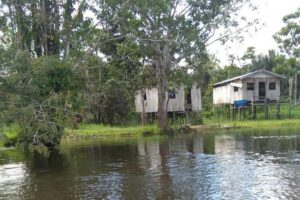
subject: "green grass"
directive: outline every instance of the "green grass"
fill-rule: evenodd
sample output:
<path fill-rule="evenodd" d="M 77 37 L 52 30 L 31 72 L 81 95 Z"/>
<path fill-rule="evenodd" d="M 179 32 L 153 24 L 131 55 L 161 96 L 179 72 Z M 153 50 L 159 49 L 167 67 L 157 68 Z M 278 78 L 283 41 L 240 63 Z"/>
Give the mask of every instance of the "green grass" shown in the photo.
<path fill-rule="evenodd" d="M 80 136 L 113 136 L 132 135 L 136 135 L 151 134 L 155 135 L 160 134 L 160 130 L 156 125 L 138 126 L 123 127 L 119 126 L 114 126 L 116 127 L 102 125 L 90 124 L 80 124 L 79 129 L 74 130 L 68 129 L 67 128 L 64 135 L 65 137 Z"/>
<path fill-rule="evenodd" d="M 274 120 L 276 119 L 273 119 L 269 120 L 254 120 L 234 121 L 220 121 L 220 125 L 223 126 L 238 127 L 245 128 L 249 128 L 264 129 L 264 130 L 268 129 L 272 129 L 272 130 L 276 129 L 287 128 L 291 128 L 295 129 L 296 128 L 300 128 L 300 119 L 282 119 Z M 218 122 L 214 121 L 206 121 L 206 123 L 205 124 L 209 126 L 218 126 Z"/>
<path fill-rule="evenodd" d="M 281 119 L 287 119 L 290 117 L 296 119 L 300 119 L 300 105 L 294 106 L 292 105 L 290 108 L 290 114 L 289 111 L 289 105 L 287 104 L 281 104 L 280 109 L 280 113 Z M 228 110 L 229 112 L 229 107 L 227 106 L 222 109 L 222 107 L 216 107 L 214 112 L 219 114 L 219 118 L 221 121 L 226 120 L 228 120 L 229 116 Z M 268 112 L 269 118 L 270 119 L 274 119 L 276 118 L 277 110 L 277 105 L 275 104 L 271 104 L 268 106 L 269 110 Z M 264 106 L 257 106 L 256 109 L 257 116 L 255 117 L 259 120 L 264 120 L 265 118 Z M 251 108 L 250 108 L 246 110 L 246 118 L 251 118 L 250 111 L 251 113 Z M 213 116 L 210 116 L 211 120 L 217 120 L 217 115 Z M 239 113 L 237 113 L 236 118 L 238 121 L 240 116 Z M 223 116 L 223 112 L 225 113 Z"/>
<path fill-rule="evenodd" d="M 14 124 L 13 124 L 9 126 L 6 126 L 1 130 L 0 135 L 0 145 L 1 147 L 6 146 L 11 146 L 15 144 L 17 140 L 18 136 L 20 132 L 20 127 L 18 125 Z"/>
<path fill-rule="evenodd" d="M 289 107 L 287 104 L 281 105 L 280 110 L 280 119 L 276 119 L 276 104 L 269 106 L 269 119 L 265 119 L 264 108 L 263 106 L 257 106 L 257 116 L 256 120 L 252 120 L 248 110 L 246 113 L 246 120 L 242 117 L 237 113 L 235 121 L 229 120 L 228 113 L 222 116 L 222 110 L 220 107 L 218 111 L 219 115 L 219 120 L 216 115 L 209 119 L 205 118 L 203 123 L 208 126 L 219 126 L 219 121 L 221 126 L 222 125 L 242 127 L 269 129 L 288 128 L 300 128 L 300 106 L 291 106 L 290 113 L 289 117 Z"/>
<path fill-rule="evenodd" d="M 159 134 L 161 135 L 155 135 L 147 137 L 143 137 L 140 135 L 133 135 L 129 137 L 116 136 L 100 137 L 96 137 L 91 139 L 90 137 L 83 137 L 71 139 L 72 140 L 67 139 L 63 139 L 61 143 L 62 150 L 65 147 L 72 147 L 72 148 L 76 147 L 89 146 L 95 144 L 100 144 L 98 143 L 109 145 L 132 144 L 136 144 L 138 140 L 142 139 L 144 141 L 150 142 L 159 141 L 163 140 L 167 138 L 165 135 Z"/>
<path fill-rule="evenodd" d="M 278 120 L 267 120 L 249 121 L 243 121 L 231 122 L 230 125 L 235 125 L 241 127 L 245 127 L 258 128 L 265 129 L 284 128 L 286 127 L 291 128 L 295 128 L 299 127 L 300 129 L 300 119 L 282 119 Z"/>

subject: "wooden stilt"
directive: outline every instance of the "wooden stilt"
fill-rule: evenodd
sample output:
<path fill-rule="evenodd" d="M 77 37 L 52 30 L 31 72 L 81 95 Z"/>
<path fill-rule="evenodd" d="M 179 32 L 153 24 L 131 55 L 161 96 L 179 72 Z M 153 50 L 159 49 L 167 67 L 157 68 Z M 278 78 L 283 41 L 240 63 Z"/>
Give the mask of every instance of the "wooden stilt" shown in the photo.
<path fill-rule="evenodd" d="M 291 118 L 291 99 L 289 102 L 289 118 Z"/>
<path fill-rule="evenodd" d="M 175 112 L 173 112 L 173 124 L 175 124 L 176 120 L 175 116 Z"/>
<path fill-rule="evenodd" d="M 231 106 L 232 107 L 230 103 L 229 105 L 229 120 L 231 120 L 231 108 L 232 110 Z"/>
<path fill-rule="evenodd" d="M 224 119 L 224 104 L 222 104 L 222 119 Z"/>
<path fill-rule="evenodd" d="M 256 112 L 256 105 L 254 105 L 253 108 L 254 108 L 253 111 L 253 119 L 256 120 L 256 115 L 257 117 Z"/>
<path fill-rule="evenodd" d="M 276 118 L 279 119 L 280 117 L 280 106 L 279 99 L 277 99 L 276 110 Z"/>
<path fill-rule="evenodd" d="M 231 117 L 233 121 L 234 119 L 234 114 L 233 116 L 234 112 L 233 114 L 234 106 L 235 105 L 231 105 L 232 106 L 232 110 L 231 114 L 232 116 Z"/>
<path fill-rule="evenodd" d="M 217 117 L 216 116 L 215 112 L 216 110 L 215 105 L 213 105 L 213 118 Z"/>
<path fill-rule="evenodd" d="M 267 103 L 266 98 L 264 102 L 264 107 L 265 119 L 267 119 Z"/>
<path fill-rule="evenodd" d="M 233 120 L 236 120 L 236 109 L 234 105 L 233 110 Z"/>
<path fill-rule="evenodd" d="M 252 114 L 252 118 L 255 119 L 254 110 L 254 98 L 252 98 L 251 106 L 252 110 L 251 109 Z"/>

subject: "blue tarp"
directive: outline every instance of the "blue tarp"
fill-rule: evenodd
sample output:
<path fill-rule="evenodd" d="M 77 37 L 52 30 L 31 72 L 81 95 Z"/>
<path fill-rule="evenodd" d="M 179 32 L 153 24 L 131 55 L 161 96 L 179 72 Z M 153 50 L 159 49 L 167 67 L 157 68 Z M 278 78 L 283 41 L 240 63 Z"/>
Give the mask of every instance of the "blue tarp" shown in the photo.
<path fill-rule="evenodd" d="M 248 100 L 236 100 L 238 101 L 234 101 L 234 107 L 237 108 L 248 106 L 249 102 Z"/>

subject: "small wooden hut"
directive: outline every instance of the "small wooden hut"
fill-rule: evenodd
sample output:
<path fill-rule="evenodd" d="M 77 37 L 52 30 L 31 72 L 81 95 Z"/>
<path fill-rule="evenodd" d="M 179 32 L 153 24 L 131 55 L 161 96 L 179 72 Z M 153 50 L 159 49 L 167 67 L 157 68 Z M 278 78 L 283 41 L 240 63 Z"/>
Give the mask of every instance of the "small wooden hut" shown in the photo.
<path fill-rule="evenodd" d="M 194 84 L 189 88 L 182 85 L 173 90 L 169 90 L 166 94 L 167 102 L 168 103 L 167 108 L 169 115 L 174 116 L 184 115 L 185 116 L 187 112 L 200 112 L 202 108 L 201 103 L 201 89 Z M 155 118 L 156 114 L 158 111 L 158 93 L 157 88 L 151 88 L 149 89 L 143 89 L 136 92 L 135 97 L 135 107 L 136 112 L 145 114 L 149 117 Z"/>
<path fill-rule="evenodd" d="M 221 104 L 222 110 L 222 114 L 223 116 L 228 114 L 229 118 L 236 119 L 237 114 L 239 113 L 240 118 L 251 118 L 256 119 L 257 113 L 257 107 L 262 107 L 265 114 L 265 118 L 268 119 L 269 115 L 270 107 L 275 105 L 275 117 L 280 119 L 280 104 L 289 104 L 289 102 L 281 101 L 280 85 L 281 79 L 285 78 L 285 77 L 263 69 L 260 70 L 256 71 L 222 81 L 213 85 L 213 101 L 215 113 L 219 116 L 218 108 Z M 229 112 L 225 111 L 228 110 Z M 289 114 L 290 117 L 290 111 Z"/>
<path fill-rule="evenodd" d="M 285 77 L 263 69 L 249 73 L 219 82 L 213 85 L 213 104 L 215 105 L 234 104 L 234 102 L 241 100 L 258 102 L 256 101 L 277 101 L 280 96 L 280 83 L 281 79 Z"/>

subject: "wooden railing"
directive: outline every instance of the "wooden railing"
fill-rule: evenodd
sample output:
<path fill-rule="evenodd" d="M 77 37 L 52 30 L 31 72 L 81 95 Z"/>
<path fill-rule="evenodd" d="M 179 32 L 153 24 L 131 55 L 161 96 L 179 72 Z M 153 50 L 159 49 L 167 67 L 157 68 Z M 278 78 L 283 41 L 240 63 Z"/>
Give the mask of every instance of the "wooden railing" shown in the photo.
<path fill-rule="evenodd" d="M 252 103 L 258 103 L 256 102 L 265 103 L 273 102 L 284 103 L 291 103 L 291 98 L 288 96 L 281 96 L 276 98 L 278 99 L 274 100 L 270 100 L 269 98 L 262 98 L 257 96 L 253 96 L 251 100 Z M 300 100 L 299 103 L 300 105 Z"/>

